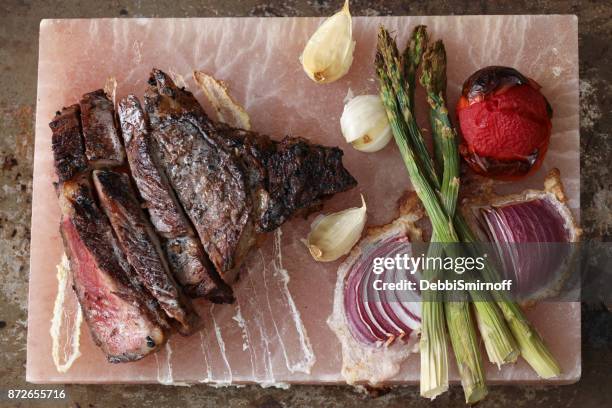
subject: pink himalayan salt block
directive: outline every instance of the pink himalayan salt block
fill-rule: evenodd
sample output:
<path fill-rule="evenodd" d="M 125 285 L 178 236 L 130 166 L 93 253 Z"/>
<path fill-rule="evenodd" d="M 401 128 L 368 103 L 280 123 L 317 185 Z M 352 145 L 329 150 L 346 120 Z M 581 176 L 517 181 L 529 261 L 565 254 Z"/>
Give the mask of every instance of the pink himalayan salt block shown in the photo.
<path fill-rule="evenodd" d="M 227 82 L 235 99 L 241 102 L 251 117 L 253 129 L 279 139 L 288 134 L 301 136 L 317 143 L 340 146 L 345 151 L 344 164 L 359 182 L 359 186 L 324 203 L 325 213 L 360 204 L 360 193 L 366 197 L 370 225 L 386 223 L 394 218 L 396 201 L 411 184 L 394 143 L 374 155 L 357 152 L 344 142 L 338 125 L 346 94 L 375 94 L 378 88 L 373 66 L 377 28 L 383 23 L 395 36 L 402 47 L 415 24 L 426 24 L 432 37 L 444 39 L 448 55 L 448 95 L 451 108 L 455 105 L 463 80 L 478 68 L 489 65 L 509 65 L 538 81 L 554 110 L 552 142 L 542 169 L 524 182 L 500 186 L 501 192 L 518 191 L 527 187 L 540 188 L 545 174 L 553 167 L 560 168 L 572 209 L 579 209 L 579 157 L 577 20 L 575 16 L 443 16 L 437 17 L 358 17 L 354 19 L 355 57 L 348 75 L 331 84 L 318 85 L 308 79 L 297 60 L 305 44 L 322 19 L 313 18 L 104 19 L 48 20 L 41 21 L 33 203 L 27 355 L 27 381 L 38 383 L 184 383 L 285 385 L 293 383 L 342 384 L 340 343 L 325 322 L 330 314 L 338 263 L 316 263 L 299 240 L 307 235 L 312 219 L 293 219 L 269 236 L 261 248 L 253 251 L 235 288 L 237 301 L 234 305 L 212 305 L 199 300 L 196 305 L 206 322 L 205 329 L 188 338 L 174 335 L 161 352 L 131 364 L 109 364 L 92 341 L 85 324 L 81 326 L 80 356 L 68 371 L 60 374 L 53 364 L 49 331 L 57 285 L 55 268 L 63 251 L 58 229 L 59 211 L 53 186 L 54 177 L 48 123 L 57 109 L 76 102 L 83 93 L 102 87 L 110 75 L 118 79 L 117 98 L 134 93 L 141 98 L 152 66 L 184 77 L 187 87 L 203 100 L 191 76 L 197 68 Z M 545 303 L 527 311 L 530 318 L 561 364 L 563 375 L 545 383 L 569 383 L 578 380 L 581 371 L 579 303 Z M 542 383 L 523 360 L 500 370 L 486 362 L 489 383 Z M 415 384 L 419 379 L 418 356 L 413 353 L 390 383 Z M 419 119 L 426 124 L 424 96 L 419 92 Z M 452 380 L 458 379 L 453 367 Z"/>

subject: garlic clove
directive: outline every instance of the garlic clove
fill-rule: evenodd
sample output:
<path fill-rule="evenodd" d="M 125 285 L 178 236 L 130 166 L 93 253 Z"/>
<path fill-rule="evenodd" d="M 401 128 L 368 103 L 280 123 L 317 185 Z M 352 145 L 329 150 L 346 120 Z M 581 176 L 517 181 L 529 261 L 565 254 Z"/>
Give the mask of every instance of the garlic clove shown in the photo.
<path fill-rule="evenodd" d="M 375 152 L 380 150 L 388 144 L 392 137 L 392 133 L 385 109 L 378 95 L 361 95 L 351 99 L 345 106 L 340 120 L 341 124 L 341 129 L 346 141 L 352 144 L 355 149 L 365 152 Z"/>
<path fill-rule="evenodd" d="M 369 153 L 378 151 L 382 149 L 389 143 L 392 138 L 392 135 L 390 125 L 385 121 L 377 125 L 367 134 L 351 143 L 356 150 Z"/>
<path fill-rule="evenodd" d="M 348 71 L 352 63 L 355 44 L 352 37 L 352 19 L 349 10 L 349 1 L 346 0 L 342 9 L 323 22 L 311 37 L 305 47 L 300 59 L 304 70 L 311 79 L 318 83 L 330 83 L 344 76 Z"/>
<path fill-rule="evenodd" d="M 330 262 L 335 260 L 348 253 L 359 240 L 367 219 L 367 209 L 363 195 L 361 197 L 362 203 L 361 207 L 350 208 L 342 211 L 318 217 L 311 226 L 311 230 L 307 238 L 304 243 L 315 260 L 323 262 Z"/>

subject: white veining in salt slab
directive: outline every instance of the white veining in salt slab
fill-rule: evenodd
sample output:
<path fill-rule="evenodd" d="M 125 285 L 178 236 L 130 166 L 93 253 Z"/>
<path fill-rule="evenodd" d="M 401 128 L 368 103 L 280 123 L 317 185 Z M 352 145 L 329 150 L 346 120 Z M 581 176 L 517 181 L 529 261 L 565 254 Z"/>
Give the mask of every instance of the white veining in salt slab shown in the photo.
<path fill-rule="evenodd" d="M 204 334 L 202 330 L 199 333 L 200 338 L 200 342 L 202 353 L 202 358 L 205 368 L 206 376 L 200 379 L 199 382 L 206 383 L 211 382 L 213 378 L 212 375 L 212 370 L 207 357 L 207 352 L 208 348 L 206 347 Z"/>
<path fill-rule="evenodd" d="M 210 315 L 213 322 L 215 335 L 219 349 L 219 355 L 221 356 L 223 364 L 223 372 L 226 378 L 217 382 L 225 384 L 232 384 L 233 380 L 232 375 L 232 370 L 227 357 L 225 345 L 221 331 L 221 329 L 217 323 L 214 313 L 214 305 L 211 305 L 210 310 Z"/>
<path fill-rule="evenodd" d="M 238 297 L 238 302 L 243 303 L 246 299 L 246 304 L 244 310 L 250 318 L 247 324 L 245 321 L 245 330 L 249 333 L 250 345 L 248 351 L 252 367 L 253 378 L 259 378 L 261 383 L 271 384 L 275 382 L 272 360 L 272 344 L 270 340 L 269 331 L 264 320 L 264 309 L 262 295 L 255 286 L 255 281 L 259 278 L 249 273 L 244 279 L 244 285 L 242 290 L 243 296 Z M 263 261 L 263 255 L 258 251 L 258 257 Z"/>
<path fill-rule="evenodd" d="M 273 315 L 272 319 L 279 344 L 284 356 L 287 368 L 291 372 L 302 372 L 308 374 L 315 360 L 311 344 L 299 312 L 288 288 L 289 279 L 289 273 L 283 266 L 282 243 L 282 228 L 278 228 L 274 233 L 274 253 L 275 257 L 269 266 L 263 265 L 263 278 L 269 314 Z M 298 340 L 292 343 L 287 341 L 284 333 L 280 331 L 279 327 L 284 320 L 289 320 L 294 327 Z M 273 269 L 270 274 L 270 265 Z"/>
<path fill-rule="evenodd" d="M 157 381 L 161 384 L 167 385 L 174 384 L 173 372 L 172 365 L 172 352 L 171 341 L 168 341 L 165 345 L 163 350 L 155 354 L 155 358 L 157 369 Z"/>
<path fill-rule="evenodd" d="M 236 306 L 236 315 L 232 319 L 236 321 L 240 328 L 242 332 L 242 336 L 243 342 L 242 347 L 243 351 L 248 350 L 250 346 L 249 333 L 246 326 L 246 323 L 242 315 L 239 303 L 237 301 Z M 251 363 L 253 366 L 252 357 L 251 357 Z"/>
<path fill-rule="evenodd" d="M 55 267 L 63 251 L 58 229 L 59 210 L 51 182 L 55 181 L 50 147 L 51 133 L 48 124 L 57 109 L 77 101 L 83 93 L 103 87 L 108 77 L 116 77 L 118 100 L 133 92 L 141 98 L 152 66 L 181 78 L 198 99 L 204 98 L 192 78 L 192 70 L 202 70 L 226 82 L 236 100 L 242 103 L 251 118 L 252 129 L 278 139 L 288 134 L 304 137 L 314 142 L 343 148 L 345 165 L 360 183 L 356 189 L 335 196 L 324 204 L 324 213 L 359 205 L 362 193 L 368 204 L 368 223 L 373 226 L 394 220 L 396 201 L 410 185 L 402 160 L 394 144 L 373 155 L 354 151 L 342 138 L 339 122 L 345 96 L 378 92 L 373 65 L 377 28 L 383 23 L 403 46 L 415 24 L 427 24 L 432 37 L 444 39 L 448 54 L 448 96 L 452 106 L 456 102 L 463 80 L 477 69 L 487 65 L 511 65 L 540 83 L 554 110 L 552 142 L 541 170 L 525 182 L 501 185 L 499 190 L 515 192 L 526 187 L 539 188 L 549 168 L 559 166 L 572 209 L 579 209 L 578 70 L 577 19 L 572 16 L 454 16 L 450 17 L 358 17 L 354 19 L 355 52 L 353 65 L 347 76 L 331 84 L 315 85 L 303 72 L 298 58 L 306 42 L 322 20 L 318 18 L 130 19 L 69 20 L 45 20 L 41 21 L 32 226 L 27 381 L 42 383 L 93 382 L 122 382 L 180 384 L 203 383 L 218 385 L 253 383 L 284 387 L 292 383 L 342 383 L 340 344 L 325 322 L 331 311 L 338 262 L 317 264 L 300 241 L 307 235 L 312 219 L 293 218 L 251 253 L 239 280 L 234 286 L 237 302 L 233 305 L 214 305 L 198 300 L 195 305 L 205 322 L 202 331 L 190 337 L 174 336 L 158 354 L 130 364 L 108 364 L 83 324 L 79 357 L 65 374 L 57 372 L 51 354 L 50 320 L 57 291 Z M 546 303 L 528 311 L 529 316 L 560 361 L 564 374 L 553 382 L 572 382 L 580 377 L 580 305 Z M 533 383 L 541 382 L 523 361 L 500 370 L 487 363 L 487 377 L 491 383 L 510 382 Z M 418 356 L 410 356 L 393 383 L 416 383 L 419 377 Z M 417 117 L 426 126 L 426 106 L 423 93 L 418 91 Z M 67 290 L 65 302 L 74 304 L 74 294 Z"/>

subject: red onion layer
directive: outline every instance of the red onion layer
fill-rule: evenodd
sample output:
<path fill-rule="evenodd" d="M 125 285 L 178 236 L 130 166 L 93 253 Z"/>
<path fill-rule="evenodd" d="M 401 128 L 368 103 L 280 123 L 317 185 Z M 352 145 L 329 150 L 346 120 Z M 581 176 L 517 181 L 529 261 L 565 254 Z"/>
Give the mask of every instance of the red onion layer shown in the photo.
<path fill-rule="evenodd" d="M 374 281 L 379 279 L 388 282 L 399 282 L 403 280 L 411 280 L 416 281 L 417 277 L 404 270 L 386 269 L 383 274 L 378 275 L 373 272 L 374 260 L 378 258 L 394 258 L 398 255 L 411 254 L 411 246 L 407 237 L 402 234 L 378 240 L 362 248 L 361 254 L 352 265 L 346 278 L 344 290 L 344 308 L 349 328 L 354 338 L 364 344 L 374 346 L 389 345 L 397 339 L 402 339 L 420 326 L 420 317 L 421 309 L 420 300 L 415 292 L 409 292 L 416 297 L 414 302 L 404 300 L 411 294 L 402 295 L 401 301 L 396 291 L 387 290 L 375 291 L 374 286 Z"/>

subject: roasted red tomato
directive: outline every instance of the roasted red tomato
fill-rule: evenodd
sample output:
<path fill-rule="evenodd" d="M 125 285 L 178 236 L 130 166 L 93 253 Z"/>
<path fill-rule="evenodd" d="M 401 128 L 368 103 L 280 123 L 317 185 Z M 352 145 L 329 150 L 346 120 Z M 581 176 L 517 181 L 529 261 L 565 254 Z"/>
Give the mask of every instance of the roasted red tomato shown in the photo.
<path fill-rule="evenodd" d="M 540 92 L 540 86 L 533 80 L 526 77 L 513 68 L 497 66 L 492 66 L 481 69 L 470 76 L 463 85 L 462 95 L 457 105 L 457 114 L 462 135 L 460 150 L 463 157 L 473 170 L 480 174 L 499 179 L 518 179 L 526 176 L 539 168 L 545 156 L 551 136 L 551 128 L 552 108 L 546 99 Z"/>

